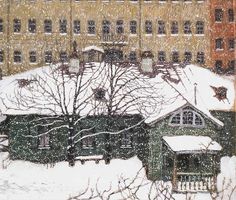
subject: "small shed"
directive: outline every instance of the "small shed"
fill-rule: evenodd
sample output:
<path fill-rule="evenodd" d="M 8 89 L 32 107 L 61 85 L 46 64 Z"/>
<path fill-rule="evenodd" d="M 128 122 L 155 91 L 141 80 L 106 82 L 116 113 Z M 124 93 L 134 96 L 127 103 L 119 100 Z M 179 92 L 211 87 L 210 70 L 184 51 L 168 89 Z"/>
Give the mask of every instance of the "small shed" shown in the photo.
<path fill-rule="evenodd" d="M 206 191 L 210 189 L 214 189 L 215 185 L 217 162 L 217 155 L 222 148 L 221 145 L 214 141 L 208 136 L 198 136 L 183 135 L 179 136 L 163 136 L 163 158 L 162 171 L 163 177 L 167 178 L 172 180 L 173 188 L 174 190 L 179 192 L 200 191 Z"/>
<path fill-rule="evenodd" d="M 102 48 L 95 46 L 89 46 L 82 49 L 83 59 L 84 62 L 101 62 L 103 60 L 104 50 Z"/>

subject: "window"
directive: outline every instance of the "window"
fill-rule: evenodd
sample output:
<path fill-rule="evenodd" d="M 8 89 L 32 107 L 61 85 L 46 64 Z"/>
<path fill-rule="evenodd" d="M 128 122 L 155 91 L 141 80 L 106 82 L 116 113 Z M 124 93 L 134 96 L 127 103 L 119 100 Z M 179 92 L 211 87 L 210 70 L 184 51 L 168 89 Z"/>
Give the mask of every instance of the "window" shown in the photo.
<path fill-rule="evenodd" d="M 0 33 L 4 32 L 3 31 L 3 21 L 0 17 Z"/>
<path fill-rule="evenodd" d="M 62 35 L 63 34 L 67 33 L 67 20 L 66 19 L 63 19 L 59 20 L 59 24 L 60 26 L 59 31 Z"/>
<path fill-rule="evenodd" d="M 137 32 L 137 22 L 133 20 L 134 21 L 130 21 L 130 33 L 132 34 L 136 34 Z"/>
<path fill-rule="evenodd" d="M 13 22 L 13 30 L 15 33 L 19 33 L 21 30 L 21 20 L 19 19 L 14 19 Z"/>
<path fill-rule="evenodd" d="M 158 54 L 158 61 L 161 62 L 165 62 L 166 60 L 166 53 L 163 51 L 159 51 Z"/>
<path fill-rule="evenodd" d="M 95 34 L 96 29 L 95 28 L 95 21 L 91 20 L 89 20 L 88 23 L 88 34 Z"/>
<path fill-rule="evenodd" d="M 159 21 L 158 22 L 158 34 L 166 34 L 165 26 L 165 22 L 161 20 Z"/>
<path fill-rule="evenodd" d="M 52 51 L 46 51 L 45 54 L 45 63 L 52 63 Z"/>
<path fill-rule="evenodd" d="M 215 69 L 217 73 L 222 73 L 223 71 L 223 64 L 222 60 L 216 60 L 215 63 Z"/>
<path fill-rule="evenodd" d="M 37 126 L 37 130 L 38 134 L 40 134 L 38 142 L 38 148 L 41 149 L 45 149 L 43 148 L 47 149 L 49 148 L 50 142 L 49 134 L 45 134 L 46 130 L 47 132 L 47 127 L 42 125 L 38 125 L 40 126 Z"/>
<path fill-rule="evenodd" d="M 74 27 L 73 25 L 73 30 L 75 34 L 80 34 L 80 21 L 78 20 L 74 20 L 73 23 Z"/>
<path fill-rule="evenodd" d="M 229 38 L 228 43 L 229 50 L 234 50 L 235 46 L 235 40 L 234 39 L 230 39 Z"/>
<path fill-rule="evenodd" d="M 177 126 L 192 126 L 203 127 L 204 125 L 204 121 L 201 115 L 199 114 L 191 108 L 189 107 L 187 107 L 182 109 L 173 115 L 171 116 L 170 121 L 170 125 Z"/>
<path fill-rule="evenodd" d="M 235 60 L 230 60 L 228 63 L 228 73 L 233 74 L 234 74 L 235 70 L 235 66 L 236 68 L 235 64 Z"/>
<path fill-rule="evenodd" d="M 137 60 L 136 52 L 135 51 L 131 51 L 129 55 L 129 60 L 132 62 L 136 62 Z"/>
<path fill-rule="evenodd" d="M 116 23 L 116 31 L 119 35 L 120 34 L 124 33 L 123 20 L 118 20 Z"/>
<path fill-rule="evenodd" d="M 197 21 L 196 24 L 196 34 L 204 34 L 204 22 L 202 21 Z"/>
<path fill-rule="evenodd" d="M 34 19 L 29 19 L 28 22 L 28 31 L 31 33 L 35 33 L 36 31 L 36 20 Z"/>
<path fill-rule="evenodd" d="M 95 100 L 100 101 L 104 101 L 105 100 L 105 96 L 106 92 L 103 88 L 98 88 L 94 90 L 94 96 Z"/>
<path fill-rule="evenodd" d="M 120 135 L 121 137 L 121 148 L 132 148 L 132 141 L 131 134 L 129 132 L 125 131 Z"/>
<path fill-rule="evenodd" d="M 222 50 L 223 48 L 223 38 L 217 38 L 215 41 L 215 49 L 218 50 Z"/>
<path fill-rule="evenodd" d="M 47 19 L 48 20 L 44 20 L 44 32 L 47 33 L 52 33 L 52 21 Z"/>
<path fill-rule="evenodd" d="M 3 63 L 4 61 L 4 51 L 2 50 L 0 50 L 0 63 Z"/>
<path fill-rule="evenodd" d="M 234 22 L 234 13 L 233 9 L 228 9 L 228 21 L 230 22 Z"/>
<path fill-rule="evenodd" d="M 94 149 L 96 145 L 94 137 L 88 137 L 90 136 L 86 137 L 84 136 L 86 136 L 90 134 L 88 133 L 85 133 L 81 134 L 81 137 L 85 137 L 83 140 L 82 138 L 81 142 L 82 149 Z"/>
<path fill-rule="evenodd" d="M 29 54 L 29 59 L 30 63 L 36 63 L 37 59 L 36 55 L 36 51 L 30 51 Z"/>
<path fill-rule="evenodd" d="M 111 26 L 110 21 L 104 20 L 103 19 L 102 26 L 102 33 L 105 34 L 109 34 L 110 32 L 110 24 Z"/>
<path fill-rule="evenodd" d="M 190 63 L 192 59 L 192 53 L 190 52 L 185 52 L 184 55 L 184 62 L 186 63 Z"/>
<path fill-rule="evenodd" d="M 152 21 L 148 20 L 146 20 L 145 23 L 145 33 L 148 34 L 152 34 Z"/>
<path fill-rule="evenodd" d="M 62 51 L 62 53 L 61 51 L 59 57 L 60 55 L 60 62 L 64 63 L 68 61 L 67 51 L 66 53 L 66 51 Z"/>
<path fill-rule="evenodd" d="M 172 21 L 171 24 L 171 34 L 178 34 L 178 22 L 176 21 Z"/>
<path fill-rule="evenodd" d="M 178 63 L 179 61 L 179 53 L 177 51 L 173 51 L 175 52 L 172 52 L 172 62 L 174 63 Z"/>
<path fill-rule="evenodd" d="M 14 57 L 13 55 L 14 63 L 21 63 L 22 61 L 22 55 L 20 51 L 14 51 Z"/>
<path fill-rule="evenodd" d="M 215 9 L 215 21 L 218 22 L 222 22 L 223 18 L 223 10 L 221 9 Z"/>
<path fill-rule="evenodd" d="M 192 33 L 191 28 L 191 22 L 189 21 L 185 21 L 184 24 L 184 34 L 191 34 Z"/>
<path fill-rule="evenodd" d="M 197 63 L 202 64 L 206 63 L 205 62 L 205 56 L 204 52 L 197 52 Z"/>

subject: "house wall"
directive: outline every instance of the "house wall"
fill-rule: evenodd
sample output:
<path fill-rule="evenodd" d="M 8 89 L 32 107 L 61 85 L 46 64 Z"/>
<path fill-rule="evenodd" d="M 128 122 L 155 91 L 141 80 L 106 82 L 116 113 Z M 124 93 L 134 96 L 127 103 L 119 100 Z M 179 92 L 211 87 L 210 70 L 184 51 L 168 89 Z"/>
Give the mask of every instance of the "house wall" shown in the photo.
<path fill-rule="evenodd" d="M 44 64 L 44 52 L 47 50 L 52 50 L 54 60 L 59 60 L 59 51 L 65 51 L 69 54 L 72 49 L 72 42 L 77 41 L 79 50 L 90 45 L 95 45 L 102 46 L 101 40 L 102 21 L 105 19 L 110 21 L 112 32 L 115 33 L 117 20 L 124 20 L 124 34 L 126 38 L 127 45 L 123 46 L 124 55 L 129 55 L 130 51 L 135 51 L 138 57 L 142 51 L 152 50 L 155 60 L 157 60 L 158 51 L 166 51 L 167 62 L 171 62 L 171 55 L 172 51 L 179 51 L 180 61 L 184 60 L 184 52 L 188 51 L 192 52 L 192 63 L 196 63 L 197 52 L 205 52 L 205 62 L 202 66 L 210 66 L 210 50 L 209 15 L 209 0 L 200 1 L 194 0 L 188 3 L 181 1 L 175 3 L 169 0 L 163 3 L 156 1 L 145 2 L 144 0 L 133 2 L 129 0 L 119 1 L 115 0 L 105 1 L 101 0 L 91 1 L 61 1 L 57 0 L 51 1 L 30 1 L 26 0 L 16 1 L 12 1 L 0 0 L 0 16 L 3 20 L 4 30 L 0 35 L 0 47 L 4 52 L 4 62 L 0 63 L 0 67 L 2 68 L 5 75 L 27 70 Z M 45 34 L 43 25 L 44 19 L 51 19 L 53 23 L 52 34 Z M 157 35 L 157 20 L 164 20 L 166 28 L 166 35 Z M 87 31 L 87 20 L 94 20 L 96 24 L 96 34 L 90 36 Z M 36 33 L 29 33 L 27 26 L 29 18 L 36 19 L 37 27 Z M 204 21 L 205 31 L 203 35 L 197 35 L 195 25 L 197 20 Z M 59 34 L 59 19 L 67 19 L 67 34 Z M 13 21 L 14 17 L 20 19 L 22 25 L 20 33 L 13 33 Z M 171 35 L 170 30 L 170 25 L 173 20 L 178 21 L 179 27 L 179 33 L 176 35 Z M 191 21 L 192 34 L 184 35 L 183 30 L 183 24 L 185 20 Z M 144 30 L 145 20 L 151 20 L 153 25 L 153 33 L 147 35 Z M 22 63 L 13 63 L 13 54 L 14 50 L 18 50 L 22 52 Z M 74 19 L 80 20 L 81 30 L 79 34 L 74 34 L 72 28 Z M 131 20 L 137 20 L 137 34 L 130 34 L 129 24 Z M 29 51 L 37 51 L 37 63 L 29 63 Z"/>

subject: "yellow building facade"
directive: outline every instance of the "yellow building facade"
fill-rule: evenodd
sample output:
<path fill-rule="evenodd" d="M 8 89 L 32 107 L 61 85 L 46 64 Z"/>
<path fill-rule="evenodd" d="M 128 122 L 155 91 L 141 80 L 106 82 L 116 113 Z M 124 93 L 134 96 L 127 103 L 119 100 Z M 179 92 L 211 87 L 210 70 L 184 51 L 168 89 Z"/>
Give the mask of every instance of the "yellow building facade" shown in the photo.
<path fill-rule="evenodd" d="M 0 0 L 0 67 L 5 75 L 44 65 L 46 63 L 66 59 L 72 50 L 73 41 L 77 42 L 80 53 L 84 48 L 92 45 L 105 48 L 107 42 L 122 41 L 123 46 L 122 51 L 122 58 L 139 59 L 141 52 L 146 51 L 151 51 L 154 56 L 154 61 L 159 62 L 189 62 L 210 67 L 210 34 L 208 29 L 210 20 L 209 7 L 209 0 L 181 0 L 177 1 L 169 0 L 122 0 L 33 0 Z"/>

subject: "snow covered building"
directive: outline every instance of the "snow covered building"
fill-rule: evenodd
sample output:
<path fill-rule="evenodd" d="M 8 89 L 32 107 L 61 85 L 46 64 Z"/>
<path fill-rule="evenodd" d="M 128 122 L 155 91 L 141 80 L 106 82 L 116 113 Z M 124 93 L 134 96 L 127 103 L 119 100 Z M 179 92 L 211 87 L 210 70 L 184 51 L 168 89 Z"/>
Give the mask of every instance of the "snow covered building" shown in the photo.
<path fill-rule="evenodd" d="M 98 160 L 105 159 L 108 163 L 111 158 L 128 158 L 136 154 L 141 159 L 147 171 L 148 177 L 153 180 L 162 178 L 166 180 L 172 180 L 176 190 L 185 191 L 192 188 L 187 188 L 182 183 L 186 183 L 190 186 L 194 179 L 199 180 L 204 176 L 208 180 L 209 185 L 200 187 L 203 191 L 209 186 L 216 172 L 219 155 L 230 155 L 235 153 L 235 100 L 234 81 L 229 77 L 222 77 L 206 69 L 194 65 L 178 66 L 169 69 L 160 67 L 153 77 L 141 74 L 136 66 L 123 67 L 111 66 L 100 63 L 92 63 L 84 68 L 85 73 L 63 73 L 64 68 L 59 65 L 34 69 L 27 72 L 7 77 L 0 81 L 0 107 L 2 115 L 8 118 L 2 117 L 2 123 L 8 121 L 7 126 L 1 126 L 9 138 L 9 148 L 11 159 L 21 159 L 36 162 L 55 162 L 66 159 L 68 147 L 75 148 L 75 157 L 83 162 L 87 160 Z M 83 87 L 78 94 L 73 92 L 74 84 L 80 81 L 75 81 L 78 76 L 84 79 L 80 79 Z M 79 113 L 72 115 L 75 107 L 79 107 Z M 76 106 L 72 102 L 76 95 Z M 75 130 L 71 136 L 70 127 Z M 193 185 L 193 190 L 197 189 Z M 72 121 L 75 123 L 71 126 Z M 73 145 L 69 142 L 73 141 Z"/>

